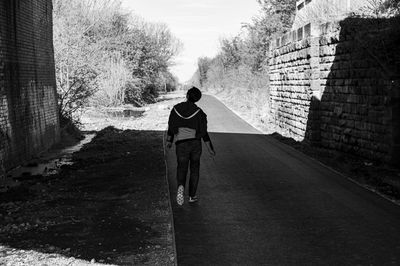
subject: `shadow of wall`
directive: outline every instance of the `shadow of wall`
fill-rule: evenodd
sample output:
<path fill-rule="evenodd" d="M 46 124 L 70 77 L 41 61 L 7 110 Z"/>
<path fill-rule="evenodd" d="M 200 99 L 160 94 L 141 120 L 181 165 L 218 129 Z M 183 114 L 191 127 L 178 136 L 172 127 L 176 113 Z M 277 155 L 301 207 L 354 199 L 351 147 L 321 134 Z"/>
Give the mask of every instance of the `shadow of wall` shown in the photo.
<path fill-rule="evenodd" d="M 350 18 L 340 22 L 322 25 L 320 31 L 322 35 L 319 39 L 319 75 L 321 98 L 312 97 L 305 136 L 306 140 L 319 144 L 324 147 L 379 161 L 394 162 L 399 161 L 399 100 L 398 95 L 400 90 L 399 86 L 400 44 L 400 19 L 372 19 Z"/>
<path fill-rule="evenodd" d="M 270 59 L 271 93 L 271 118 L 278 132 L 284 136 L 293 138 L 298 141 L 305 141 L 334 150 L 345 152 L 370 159 L 395 163 L 400 161 L 399 139 L 399 98 L 400 90 L 399 86 L 400 44 L 400 18 L 376 19 L 350 18 L 339 22 L 328 23 L 320 26 L 308 25 L 294 32 L 296 36 L 286 43 L 282 37 L 272 50 Z"/>

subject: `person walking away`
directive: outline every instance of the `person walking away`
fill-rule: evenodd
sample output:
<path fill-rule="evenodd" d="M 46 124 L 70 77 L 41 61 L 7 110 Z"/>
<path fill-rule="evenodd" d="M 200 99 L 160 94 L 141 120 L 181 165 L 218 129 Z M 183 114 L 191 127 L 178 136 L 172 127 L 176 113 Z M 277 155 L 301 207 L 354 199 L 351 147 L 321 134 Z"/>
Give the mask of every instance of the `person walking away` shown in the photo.
<path fill-rule="evenodd" d="M 174 106 L 169 116 L 167 138 L 167 147 L 171 148 L 174 141 L 176 146 L 177 166 L 177 194 L 176 198 L 178 205 L 184 205 L 184 194 L 188 169 L 190 166 L 189 191 L 189 203 L 195 203 L 198 199 L 196 193 L 199 181 L 200 159 L 202 151 L 202 145 L 201 140 L 202 138 L 211 156 L 215 156 L 216 154 L 207 130 L 207 115 L 195 103 L 199 101 L 202 95 L 200 89 L 193 87 L 187 91 L 186 100 Z"/>

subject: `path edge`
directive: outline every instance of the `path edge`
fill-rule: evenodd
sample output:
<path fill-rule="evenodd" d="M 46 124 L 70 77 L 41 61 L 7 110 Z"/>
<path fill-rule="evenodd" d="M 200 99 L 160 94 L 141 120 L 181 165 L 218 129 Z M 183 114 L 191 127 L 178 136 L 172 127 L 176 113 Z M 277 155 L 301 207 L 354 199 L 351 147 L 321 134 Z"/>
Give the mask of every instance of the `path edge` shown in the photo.
<path fill-rule="evenodd" d="M 166 157 L 166 147 L 165 142 L 166 138 L 167 130 L 165 130 L 163 136 L 163 141 L 162 141 L 164 157 L 165 171 L 165 176 L 167 188 L 168 198 L 168 204 L 170 212 L 171 223 L 172 237 L 173 244 L 174 260 L 174 265 L 176 266 L 178 265 L 178 261 L 176 245 L 175 234 L 175 227 L 174 222 L 173 211 L 171 201 L 171 197 L 169 181 L 168 174 L 168 165 Z"/>

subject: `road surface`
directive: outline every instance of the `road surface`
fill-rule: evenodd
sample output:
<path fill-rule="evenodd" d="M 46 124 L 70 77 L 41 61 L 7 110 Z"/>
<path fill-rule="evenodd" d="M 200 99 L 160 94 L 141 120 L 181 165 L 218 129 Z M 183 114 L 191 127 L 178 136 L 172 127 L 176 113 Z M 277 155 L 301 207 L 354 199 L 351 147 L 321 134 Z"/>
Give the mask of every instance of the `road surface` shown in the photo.
<path fill-rule="evenodd" d="M 267 136 L 263 135 L 238 117 L 212 96 L 204 95 L 199 104 L 208 115 L 209 131 L 217 153 L 215 160 L 211 159 L 204 146 L 198 192 L 199 202 L 190 206 L 186 199 L 184 207 L 179 207 L 175 202 L 176 189 L 175 152 L 173 148 L 167 153 L 168 172 L 174 220 L 178 265 L 400 265 L 400 207 L 362 188 L 299 152 Z"/>

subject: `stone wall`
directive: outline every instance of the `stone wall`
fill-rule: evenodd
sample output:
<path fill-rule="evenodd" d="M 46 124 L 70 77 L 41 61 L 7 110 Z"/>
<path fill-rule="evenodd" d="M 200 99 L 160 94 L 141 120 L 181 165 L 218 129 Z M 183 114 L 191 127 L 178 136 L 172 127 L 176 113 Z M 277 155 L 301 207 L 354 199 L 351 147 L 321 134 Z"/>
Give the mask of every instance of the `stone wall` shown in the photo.
<path fill-rule="evenodd" d="M 0 160 L 3 170 L 11 168 L 25 161 L 47 149 L 59 139 L 59 122 L 57 106 L 52 28 L 52 0 L 1 0 L 0 5 L 0 140 Z"/>
<path fill-rule="evenodd" d="M 309 23 L 307 26 L 291 32 L 276 40 L 276 42 L 271 44 L 269 64 L 271 115 L 274 122 L 284 135 L 292 137 L 297 140 L 302 140 L 306 133 L 310 105 L 313 94 L 313 90 L 316 85 L 315 82 L 319 74 L 315 68 L 319 66 L 317 38 L 311 37 L 315 33 L 311 33 L 311 26 Z"/>
<path fill-rule="evenodd" d="M 308 25 L 276 40 L 270 50 L 271 116 L 281 134 L 291 137 L 299 141 L 305 140 L 332 149 L 350 153 L 376 160 L 397 162 L 399 158 L 399 137 L 400 51 L 399 19 L 376 20 L 355 18 L 319 26 Z"/>

